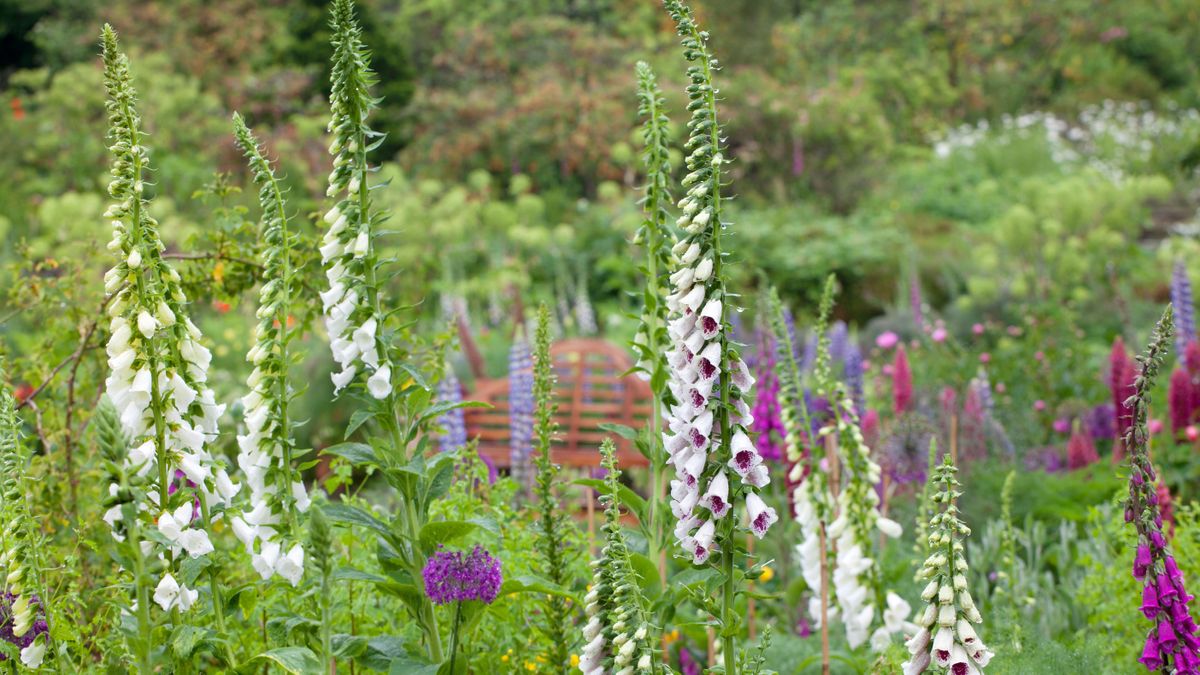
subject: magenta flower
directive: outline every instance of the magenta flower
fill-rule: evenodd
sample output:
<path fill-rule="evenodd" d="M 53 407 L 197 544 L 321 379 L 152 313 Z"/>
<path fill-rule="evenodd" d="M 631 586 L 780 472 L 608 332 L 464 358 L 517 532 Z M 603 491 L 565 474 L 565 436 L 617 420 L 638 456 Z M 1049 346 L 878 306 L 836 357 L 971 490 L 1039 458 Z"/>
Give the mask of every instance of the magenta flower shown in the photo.
<path fill-rule="evenodd" d="M 440 605 L 463 601 L 478 600 L 488 604 L 492 603 L 498 595 L 502 580 L 501 563 L 480 546 L 476 546 L 464 559 L 463 553 L 440 550 L 430 557 L 422 572 L 426 594 L 435 604 Z"/>
<path fill-rule="evenodd" d="M 911 409 L 913 401 L 913 380 L 905 349 L 902 344 L 896 352 L 893 364 L 893 383 L 894 411 L 898 416 Z"/>
<path fill-rule="evenodd" d="M 878 336 L 875 342 L 878 347 L 882 349 L 890 349 L 896 346 L 900 341 L 899 335 L 891 331 L 886 331 Z"/>

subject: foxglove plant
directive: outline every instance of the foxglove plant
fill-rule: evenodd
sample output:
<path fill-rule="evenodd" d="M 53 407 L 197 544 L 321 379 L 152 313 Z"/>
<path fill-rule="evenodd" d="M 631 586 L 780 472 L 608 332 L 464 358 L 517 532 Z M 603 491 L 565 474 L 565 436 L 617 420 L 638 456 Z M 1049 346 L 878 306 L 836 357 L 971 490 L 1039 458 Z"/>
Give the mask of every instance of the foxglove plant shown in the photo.
<path fill-rule="evenodd" d="M 176 581 L 173 572 L 182 553 L 195 559 L 214 551 L 206 528 L 210 525 L 209 502 L 215 498 L 229 506 L 238 488 L 206 448 L 216 437 L 218 420 L 223 411 L 206 382 L 211 353 L 201 343 L 202 333 L 188 317 L 180 276 L 162 257 L 163 246 L 145 194 L 148 152 L 142 138 L 127 58 L 119 52 L 115 33 L 106 25 L 103 32 L 103 55 L 113 179 L 108 188 L 114 202 L 105 213 L 114 231 L 108 248 L 118 260 L 105 276 L 111 334 L 107 347 L 109 374 L 105 386 L 132 447 L 124 459 L 129 471 L 143 477 L 157 476 L 157 485 L 140 491 L 135 511 L 114 507 L 105 514 L 118 539 L 137 532 L 146 557 L 164 556 L 168 562 L 153 597 L 164 610 L 188 610 L 199 594 Z M 171 488 L 178 470 L 195 490 Z M 145 538 L 142 533 L 154 528 L 163 536 L 159 539 Z M 193 511 L 193 499 L 199 499 L 201 514 L 197 519 Z M 129 516 L 140 520 L 137 527 L 124 520 Z M 214 595 L 214 609 L 220 617 L 220 604 Z M 139 624 L 150 620 L 143 611 Z M 138 630 L 152 630 L 147 623 Z"/>
<path fill-rule="evenodd" d="M 881 478 L 881 468 L 871 457 L 870 450 L 863 439 L 852 401 L 840 383 L 834 389 L 836 422 L 834 427 L 827 427 L 821 432 L 836 434 L 846 478 L 845 486 L 838 495 L 838 516 L 828 527 L 828 535 L 835 541 L 837 566 L 833 574 L 833 581 L 850 648 L 856 648 L 870 636 L 872 648 L 882 651 L 890 640 L 890 634 L 901 631 L 911 608 L 900 596 L 884 590 L 876 555 L 872 556 L 877 541 L 876 530 L 891 538 L 898 538 L 903 531 L 898 523 L 879 514 L 880 499 L 875 487 Z M 872 633 L 871 628 L 877 616 L 880 611 L 885 622 Z"/>
<path fill-rule="evenodd" d="M 672 394 L 681 402 L 670 409 L 665 444 L 676 473 L 671 489 L 673 515 L 679 520 L 674 535 L 695 564 L 704 564 L 716 550 L 721 552 L 724 583 L 720 615 L 726 673 L 737 673 L 735 596 L 738 517 L 725 518 L 742 502 L 753 534 L 761 538 L 778 517 L 757 493 L 769 483 L 769 471 L 745 430 L 752 421 L 748 404 L 753 380 L 738 353 L 729 345 L 724 252 L 721 248 L 722 220 L 722 169 L 725 164 L 713 77 L 719 66 L 708 50 L 708 35 L 697 27 L 690 9 L 677 0 L 664 0 L 664 5 L 677 26 L 688 66 L 689 128 L 691 135 L 685 146 L 688 173 L 681 182 L 687 194 L 677 203 L 682 213 L 677 222 L 684 234 L 673 250 L 679 263 L 670 278 L 674 291 L 666 298 L 672 319 L 669 327 Z"/>
<path fill-rule="evenodd" d="M 253 369 L 246 382 L 251 392 L 244 397 L 246 433 L 238 436 L 238 462 L 249 490 L 249 500 L 241 515 L 230 518 L 231 528 L 251 556 L 254 569 L 265 581 L 277 573 L 295 587 L 303 576 L 304 548 L 300 541 L 299 516 L 311 503 L 300 474 L 293 465 L 294 444 L 290 432 L 289 403 L 293 395 L 288 375 L 291 358 L 289 346 L 294 334 L 290 328 L 292 305 L 297 286 L 292 261 L 294 234 L 290 231 L 286 199 L 269 160 L 241 116 L 235 113 L 233 120 L 236 144 L 243 151 L 260 193 L 263 282 L 259 295 L 258 321 L 253 332 L 254 342 L 246 357 Z"/>
<path fill-rule="evenodd" d="M 0 570 L 5 576 L 5 602 L 8 611 L 4 631 L 12 634 L 3 636 L 20 649 L 20 660 L 28 668 L 38 669 L 44 659 L 49 639 L 42 603 L 47 593 L 41 577 L 35 524 L 30 513 L 24 488 L 26 456 L 20 437 L 20 423 L 16 413 L 16 403 L 8 387 L 3 384 L 3 364 L 0 362 L 0 522 L 3 526 L 0 542 Z"/>
<path fill-rule="evenodd" d="M 670 672 L 656 659 L 657 630 L 650 621 L 647 603 L 641 592 L 621 525 L 618 497 L 620 472 L 615 460 L 615 446 L 609 438 L 601 444 L 602 465 L 607 472 L 605 479 L 605 492 L 601 498 L 605 506 L 604 545 L 600 557 L 591 563 L 594 570 L 592 585 L 585 599 L 585 610 L 588 620 L 582 631 L 585 645 L 578 666 L 579 671 L 587 675 L 600 675 L 604 673 L 655 673 Z"/>
<path fill-rule="evenodd" d="M 934 482 L 941 487 L 931 498 L 933 513 L 928 526 L 928 543 L 930 554 L 923 564 L 919 577 L 929 581 L 920 597 L 928 604 L 919 619 L 916 633 L 906 642 L 911 658 L 903 664 L 904 675 L 912 675 L 925 672 L 932 663 L 954 675 L 966 675 L 979 672 L 989 663 L 993 655 L 976 634 L 975 626 L 983 621 L 968 589 L 968 568 L 962 539 L 970 534 L 969 528 L 959 519 L 956 501 L 961 495 L 955 475 L 957 470 L 947 453 L 934 475 Z"/>
<path fill-rule="evenodd" d="M 644 61 L 636 64 L 638 86 L 639 116 L 645 120 L 642 129 L 644 147 L 642 157 L 646 172 L 645 194 L 642 201 L 643 223 L 635 234 L 634 243 L 642 246 L 645 253 L 644 275 L 646 290 L 638 330 L 632 345 L 638 359 L 635 369 L 647 380 L 657 403 L 650 417 L 645 443 L 650 463 L 652 493 L 649 518 L 651 554 L 656 560 L 663 544 L 664 530 L 660 522 L 660 506 L 663 501 L 663 481 L 662 414 L 677 403 L 667 385 L 669 366 L 665 354 L 669 343 L 667 307 L 662 298 L 670 284 L 670 269 L 673 262 L 671 248 L 674 237 L 668 228 L 668 207 L 671 201 L 668 182 L 670 178 L 669 147 L 669 120 L 664 111 L 663 96 L 654 73 Z"/>
<path fill-rule="evenodd" d="M 1135 379 L 1133 393 L 1129 400 L 1131 417 L 1125 440 L 1130 459 L 1129 497 L 1125 509 L 1125 520 L 1133 524 L 1137 532 L 1138 542 L 1133 565 L 1133 576 L 1143 585 L 1140 610 L 1152 623 L 1139 661 L 1149 670 L 1191 675 L 1200 672 L 1200 640 L 1197 636 L 1197 626 L 1190 614 L 1189 604 L 1193 597 L 1185 589 L 1183 577 L 1163 535 L 1163 522 L 1156 483 L 1157 477 L 1149 455 L 1147 426 L 1151 390 L 1172 333 L 1172 307 L 1168 306 L 1155 328 L 1145 354 L 1136 357 L 1141 370 Z"/>
<path fill-rule="evenodd" d="M 334 0 L 331 23 L 333 48 L 330 101 L 331 115 L 328 130 L 334 137 L 328 151 L 334 158 L 325 196 L 339 200 L 323 217 L 328 227 L 323 237 L 320 255 L 329 286 L 321 295 L 325 323 L 334 359 L 342 369 L 331 376 L 337 393 L 350 385 L 362 371 L 368 372 L 367 390 L 374 399 L 385 399 L 392 393 L 391 368 L 387 347 L 382 340 L 383 314 L 380 303 L 377 254 L 374 239 L 378 217 L 371 212 L 368 153 L 382 142 L 382 136 L 368 127 L 366 120 L 379 101 L 369 91 L 376 81 L 351 0 Z"/>
<path fill-rule="evenodd" d="M 569 546 L 567 540 L 570 525 L 560 503 L 556 485 L 559 481 L 559 467 L 551 460 L 552 445 L 557 428 L 554 418 L 557 408 L 554 399 L 555 380 L 550 352 L 550 309 L 544 304 L 539 308 L 535 338 L 535 358 L 533 366 L 533 396 L 536 408 L 536 494 L 539 512 L 539 526 L 537 545 L 540 555 L 539 570 L 543 577 L 554 584 L 565 587 L 570 583 L 568 567 Z M 548 657 L 549 662 L 557 672 L 568 664 L 571 644 L 568 629 L 572 622 L 572 609 L 566 598 L 555 594 L 548 594 L 543 607 L 544 624 L 541 629 L 550 646 Z"/>
<path fill-rule="evenodd" d="M 1176 331 L 1175 342 L 1177 358 L 1182 359 L 1185 354 L 1187 345 L 1196 340 L 1193 298 L 1191 284 L 1185 262 L 1180 259 L 1175 261 L 1170 287 L 1171 302 L 1175 312 L 1175 321 Z"/>
<path fill-rule="evenodd" d="M 512 478 L 524 492 L 528 490 L 532 477 L 531 462 L 535 406 L 534 391 L 533 358 L 522 328 L 518 326 L 518 331 L 509 352 L 509 390 L 510 464 Z"/>

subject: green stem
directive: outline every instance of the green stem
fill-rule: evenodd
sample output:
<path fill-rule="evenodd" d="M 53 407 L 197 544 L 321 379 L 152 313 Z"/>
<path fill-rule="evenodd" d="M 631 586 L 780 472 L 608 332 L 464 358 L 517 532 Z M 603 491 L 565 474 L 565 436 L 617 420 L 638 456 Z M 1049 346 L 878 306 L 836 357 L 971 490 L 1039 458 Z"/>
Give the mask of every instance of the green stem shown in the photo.
<path fill-rule="evenodd" d="M 728 675 L 737 675 L 737 659 L 735 643 L 735 628 L 732 622 L 735 616 L 734 602 L 736 594 L 734 579 L 734 560 L 735 554 L 734 545 L 735 527 L 728 527 L 727 545 L 723 550 L 723 571 L 725 575 L 722 612 L 722 632 L 723 642 L 722 649 L 725 668 L 724 672 Z"/>
<path fill-rule="evenodd" d="M 322 661 L 325 673 L 332 673 L 336 671 L 336 664 L 333 658 L 332 651 L 332 615 L 330 599 L 331 592 L 328 575 L 324 574 L 322 578 L 322 591 L 319 599 L 322 621 L 321 629 Z"/>
<path fill-rule="evenodd" d="M 140 540 L 141 542 L 140 520 L 136 517 L 130 519 L 131 523 L 130 530 L 129 545 L 134 561 L 135 583 L 137 602 L 139 640 L 135 649 L 139 666 L 139 673 L 149 673 L 153 672 L 151 656 L 152 632 L 150 609 L 150 595 L 145 579 L 145 562 L 141 552 Z"/>
<path fill-rule="evenodd" d="M 213 609 L 219 635 L 227 636 L 226 624 L 224 612 L 224 603 L 218 581 L 217 569 L 215 565 L 208 565 L 208 571 Z M 206 497 L 202 490 L 197 487 L 196 494 L 200 502 L 202 521 L 206 528 L 211 522 Z M 236 661 L 230 642 L 224 641 L 227 664 L 231 669 L 235 667 Z"/>
<path fill-rule="evenodd" d="M 461 619 L 462 607 L 462 602 L 461 600 L 456 603 L 456 608 L 453 629 L 451 634 L 450 661 L 449 675 L 454 675 L 458 644 L 458 637 Z"/>

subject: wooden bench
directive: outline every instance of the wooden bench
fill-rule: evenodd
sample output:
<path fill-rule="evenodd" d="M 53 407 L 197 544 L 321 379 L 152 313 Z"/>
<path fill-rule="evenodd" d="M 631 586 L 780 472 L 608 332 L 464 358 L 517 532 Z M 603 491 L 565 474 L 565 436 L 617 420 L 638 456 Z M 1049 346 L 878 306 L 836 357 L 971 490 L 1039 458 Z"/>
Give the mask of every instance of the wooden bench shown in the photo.
<path fill-rule="evenodd" d="M 624 375 L 633 364 L 624 349 L 606 341 L 597 339 L 569 339 L 552 344 L 550 353 L 557 378 L 555 392 L 557 432 L 552 448 L 552 461 L 565 467 L 594 468 L 600 465 L 599 444 L 610 436 L 616 444 L 619 465 L 623 467 L 646 466 L 647 462 L 629 440 L 601 429 L 603 423 L 622 424 L 636 429 L 644 426 L 652 411 L 652 393 L 648 384 L 635 375 Z M 479 438 L 478 450 L 499 468 L 508 468 L 510 464 L 509 382 L 507 378 L 477 380 L 475 391 L 464 394 L 465 400 L 487 402 L 492 408 L 465 408 L 464 415 L 468 438 Z"/>

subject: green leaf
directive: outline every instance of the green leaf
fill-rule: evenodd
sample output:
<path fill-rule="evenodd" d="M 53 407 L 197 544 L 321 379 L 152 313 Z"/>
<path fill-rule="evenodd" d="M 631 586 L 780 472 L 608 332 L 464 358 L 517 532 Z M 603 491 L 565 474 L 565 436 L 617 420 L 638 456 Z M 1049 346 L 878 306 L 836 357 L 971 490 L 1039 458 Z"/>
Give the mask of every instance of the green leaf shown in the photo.
<path fill-rule="evenodd" d="M 367 421 L 375 416 L 376 412 L 372 409 L 364 408 L 355 411 L 352 415 L 345 432 L 344 439 L 348 438 L 360 427 Z"/>
<path fill-rule="evenodd" d="M 289 673 L 296 675 L 314 675 L 322 672 L 321 665 L 316 655 L 309 648 L 299 647 L 282 647 L 265 652 L 254 657 L 251 661 L 267 660 L 273 662 Z"/>
<path fill-rule="evenodd" d="M 410 656 L 405 655 L 397 659 L 392 660 L 388 671 L 390 675 L 437 675 L 440 665 L 417 660 Z"/>
<path fill-rule="evenodd" d="M 630 563 L 638 577 L 639 584 L 646 598 L 652 600 L 661 594 L 662 586 L 658 568 L 652 560 L 643 554 L 635 552 L 630 552 Z"/>
<path fill-rule="evenodd" d="M 333 656 L 340 659 L 350 658 L 354 658 L 362 654 L 367 650 L 368 644 L 368 640 L 365 636 L 344 634 L 334 634 L 332 637 Z"/>
<path fill-rule="evenodd" d="M 322 454 L 340 456 L 354 464 L 380 466 L 380 461 L 373 448 L 365 443 L 353 442 L 345 442 L 330 446 L 322 450 Z"/>
<path fill-rule="evenodd" d="M 426 524 L 420 531 L 419 540 L 422 551 L 427 555 L 431 555 L 435 551 L 439 544 L 445 544 L 463 537 L 471 533 L 479 526 L 475 523 L 462 521 L 439 521 Z"/>
<path fill-rule="evenodd" d="M 196 580 L 203 571 L 205 569 L 213 563 L 208 556 L 203 556 L 198 558 L 185 557 L 180 566 L 180 583 L 190 587 L 194 586 Z"/>
<path fill-rule="evenodd" d="M 346 524 L 363 526 L 373 530 L 386 537 L 391 537 L 392 533 L 388 524 L 378 519 L 366 511 L 344 503 L 331 503 L 321 507 L 330 520 Z"/>
<path fill-rule="evenodd" d="M 500 596 L 517 593 L 535 593 L 555 595 L 571 599 L 578 604 L 578 598 L 571 592 L 551 582 L 532 575 L 523 575 L 512 579 L 508 579 L 503 582 L 499 591 Z"/>
<path fill-rule="evenodd" d="M 374 583 L 381 583 L 390 581 L 388 578 L 349 567 L 338 567 L 331 575 L 331 579 L 337 581 L 362 581 Z"/>
<path fill-rule="evenodd" d="M 637 435 L 637 431 L 631 427 L 626 425 L 611 423 L 602 423 L 597 426 L 602 430 L 616 434 L 626 439 L 631 440 L 635 439 Z"/>
<path fill-rule="evenodd" d="M 617 496 L 619 502 L 624 505 L 643 523 L 647 522 L 645 516 L 646 500 L 625 485 L 619 485 Z M 607 494 L 608 488 L 607 482 L 602 479 L 575 479 L 573 484 L 589 487 L 602 494 Z"/>
<path fill-rule="evenodd" d="M 189 659 L 199 644 L 203 642 L 208 633 L 207 629 L 186 624 L 182 624 L 175 629 L 171 637 L 171 649 L 176 656 L 181 659 Z"/>

